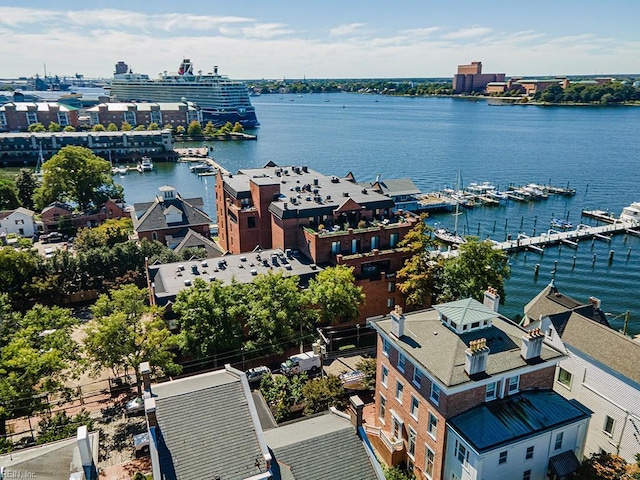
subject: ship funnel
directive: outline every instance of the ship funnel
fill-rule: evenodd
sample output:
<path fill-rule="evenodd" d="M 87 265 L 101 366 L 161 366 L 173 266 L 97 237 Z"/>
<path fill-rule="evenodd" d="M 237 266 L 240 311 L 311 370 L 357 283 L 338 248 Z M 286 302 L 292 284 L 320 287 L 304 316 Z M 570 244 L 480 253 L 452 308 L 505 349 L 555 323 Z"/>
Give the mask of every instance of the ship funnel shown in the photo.
<path fill-rule="evenodd" d="M 214 66 L 214 75 L 217 75 L 218 73 L 218 66 L 216 66 L 218 65 Z"/>

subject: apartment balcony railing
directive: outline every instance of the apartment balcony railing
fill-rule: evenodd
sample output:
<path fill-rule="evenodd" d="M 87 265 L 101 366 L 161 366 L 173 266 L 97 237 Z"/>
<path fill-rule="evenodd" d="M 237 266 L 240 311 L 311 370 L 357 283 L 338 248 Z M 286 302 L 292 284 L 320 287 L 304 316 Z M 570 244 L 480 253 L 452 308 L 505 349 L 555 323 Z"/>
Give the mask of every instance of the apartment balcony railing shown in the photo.
<path fill-rule="evenodd" d="M 366 433 L 369 435 L 373 435 L 377 436 L 381 439 L 383 443 L 391 452 L 396 451 L 402 451 L 404 447 L 404 444 L 402 440 L 390 438 L 388 434 L 380 427 L 366 426 Z"/>

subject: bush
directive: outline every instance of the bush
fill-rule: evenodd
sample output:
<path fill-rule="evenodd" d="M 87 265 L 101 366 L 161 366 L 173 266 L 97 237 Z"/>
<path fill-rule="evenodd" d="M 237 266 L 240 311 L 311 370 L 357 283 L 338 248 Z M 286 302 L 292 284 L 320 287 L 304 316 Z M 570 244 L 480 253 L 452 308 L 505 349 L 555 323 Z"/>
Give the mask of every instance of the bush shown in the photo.
<path fill-rule="evenodd" d="M 35 442 L 39 445 L 50 442 L 75 436 L 79 426 L 86 425 L 90 432 L 93 428 L 93 420 L 89 417 L 89 412 L 83 409 L 75 417 L 69 418 L 65 411 L 58 412 L 52 416 L 52 415 L 45 416 L 39 423 L 39 433 Z"/>

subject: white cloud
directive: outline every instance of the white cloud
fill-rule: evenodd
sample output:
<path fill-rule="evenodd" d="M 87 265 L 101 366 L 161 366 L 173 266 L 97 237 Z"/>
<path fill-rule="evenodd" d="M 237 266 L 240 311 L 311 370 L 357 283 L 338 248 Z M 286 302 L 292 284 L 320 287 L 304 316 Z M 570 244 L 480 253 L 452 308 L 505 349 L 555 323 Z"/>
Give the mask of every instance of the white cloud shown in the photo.
<path fill-rule="evenodd" d="M 433 33 L 435 33 L 441 30 L 441 27 L 426 27 L 422 28 L 402 30 L 398 33 L 412 37 L 421 38 L 431 37 Z"/>
<path fill-rule="evenodd" d="M 330 29 L 329 34 L 332 37 L 342 36 L 349 35 L 356 32 L 366 25 L 362 23 L 352 23 L 350 24 L 346 24 Z"/>
<path fill-rule="evenodd" d="M 462 29 L 442 35 L 441 37 L 445 39 L 453 40 L 462 39 L 467 39 L 485 36 L 486 35 L 492 32 L 492 29 L 487 27 L 474 27 Z"/>
<path fill-rule="evenodd" d="M 266 23 L 262 24 L 258 24 L 251 26 L 241 28 L 243 33 L 247 38 L 258 38 L 267 39 L 290 34 L 294 32 L 294 30 L 288 29 L 285 24 L 277 23 Z"/>

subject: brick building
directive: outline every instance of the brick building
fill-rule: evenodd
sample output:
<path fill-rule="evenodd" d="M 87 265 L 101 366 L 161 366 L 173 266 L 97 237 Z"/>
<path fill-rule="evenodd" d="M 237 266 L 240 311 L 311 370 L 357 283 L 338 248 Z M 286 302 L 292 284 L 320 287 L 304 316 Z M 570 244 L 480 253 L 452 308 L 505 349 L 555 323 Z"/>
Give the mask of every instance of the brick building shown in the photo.
<path fill-rule="evenodd" d="M 74 211 L 73 207 L 67 204 L 59 202 L 55 202 L 44 208 L 41 213 L 41 218 L 43 233 L 48 233 L 61 230 L 61 227 L 76 229 L 90 227 L 94 227 L 103 223 L 109 219 L 114 219 L 129 218 L 130 214 L 128 207 L 125 203 L 119 200 L 110 199 L 104 204 L 97 208 L 83 212 Z"/>
<path fill-rule="evenodd" d="M 394 211 L 395 205 L 392 199 L 385 195 L 363 187 L 348 179 L 324 175 L 303 166 L 279 167 L 272 162 L 263 168 L 242 170 L 235 174 L 218 174 L 216 185 L 216 198 L 219 239 L 222 248 L 234 254 L 251 251 L 259 247 L 265 249 L 275 248 L 296 250 L 321 266 L 344 265 L 353 267 L 357 283 L 366 295 L 366 302 L 360 312 L 362 318 L 385 313 L 395 305 L 404 305 L 403 295 L 395 288 L 395 274 L 403 265 L 408 253 L 403 249 L 398 248 L 398 244 L 419 218 L 401 211 Z"/>
<path fill-rule="evenodd" d="M 479 479 L 483 478 L 546 479 L 548 469 L 559 471 L 558 461 L 568 459 L 574 466 L 582 456 L 586 428 L 590 413 L 578 404 L 567 400 L 552 391 L 556 364 L 563 358 L 563 354 L 543 343 L 544 335 L 537 330 L 528 332 L 497 313 L 499 297 L 493 288 L 486 292 L 484 305 L 470 298 L 436 306 L 432 309 L 405 315 L 398 308 L 388 316 L 368 321 L 378 334 L 375 425 L 368 428 L 369 437 L 381 458 L 388 464 L 405 464 L 421 479 Z"/>
<path fill-rule="evenodd" d="M 493 82 L 505 82 L 505 73 L 482 73 L 482 62 L 473 62 L 469 65 L 458 65 L 458 71 L 453 77 L 453 90 L 454 94 L 465 93 L 480 92 L 484 91 L 488 83 Z"/>
<path fill-rule="evenodd" d="M 124 122 L 134 127 L 140 125 L 148 126 L 151 122 L 161 126 L 170 125 L 174 128 L 181 126 L 187 128 L 192 121 L 203 123 L 202 111 L 194 102 L 186 102 L 162 103 L 124 103 L 118 102 L 102 103 L 87 110 L 91 126 L 101 124 L 106 127 L 111 123 L 115 124 L 119 129 Z"/>
<path fill-rule="evenodd" d="M 50 123 L 57 123 L 62 127 L 69 126 L 78 127 L 78 109 L 60 103 L 50 102 L 11 102 L 0 106 L 0 132 L 16 132 L 27 131 L 28 127 L 33 124 L 40 123 L 47 129 Z"/>

